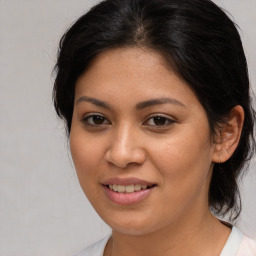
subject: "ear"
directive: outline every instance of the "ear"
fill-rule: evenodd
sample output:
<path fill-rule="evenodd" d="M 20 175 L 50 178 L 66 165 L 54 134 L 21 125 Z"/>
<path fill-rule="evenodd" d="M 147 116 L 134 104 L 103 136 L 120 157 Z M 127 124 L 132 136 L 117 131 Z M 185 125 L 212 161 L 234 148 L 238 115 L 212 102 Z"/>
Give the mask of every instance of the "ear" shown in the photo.
<path fill-rule="evenodd" d="M 220 129 L 218 133 L 215 137 L 215 144 L 214 151 L 212 159 L 213 162 L 218 163 L 222 163 L 226 161 L 231 157 L 238 145 L 241 136 L 244 120 L 244 112 L 243 108 L 239 105 L 237 105 L 231 110 L 229 115 L 227 119 L 227 122 L 222 125 L 221 125 Z"/>

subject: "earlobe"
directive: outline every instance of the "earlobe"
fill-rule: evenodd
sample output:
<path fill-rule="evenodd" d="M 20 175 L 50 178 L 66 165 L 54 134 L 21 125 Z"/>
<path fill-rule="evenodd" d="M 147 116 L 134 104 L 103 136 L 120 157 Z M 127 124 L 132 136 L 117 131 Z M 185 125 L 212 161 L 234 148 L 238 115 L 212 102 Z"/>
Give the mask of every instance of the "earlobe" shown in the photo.
<path fill-rule="evenodd" d="M 220 129 L 217 135 L 216 135 L 214 152 L 213 157 L 213 162 L 220 163 L 222 163 L 228 160 L 232 155 L 236 149 L 238 145 L 241 135 L 243 126 L 244 118 L 244 112 L 243 108 L 239 105 L 237 105 L 231 110 L 226 122 L 222 124 Z"/>

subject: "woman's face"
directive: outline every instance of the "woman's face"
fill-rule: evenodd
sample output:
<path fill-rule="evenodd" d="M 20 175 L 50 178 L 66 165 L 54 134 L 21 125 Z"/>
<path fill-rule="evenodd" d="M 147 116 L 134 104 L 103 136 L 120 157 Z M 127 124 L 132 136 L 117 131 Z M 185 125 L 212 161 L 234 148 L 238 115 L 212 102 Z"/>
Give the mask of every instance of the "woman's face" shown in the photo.
<path fill-rule="evenodd" d="M 210 131 L 206 114 L 202 106 L 193 92 L 186 83 L 165 66 L 164 61 L 157 53 L 145 49 L 133 48 L 124 48 L 106 51 L 97 57 L 86 72 L 76 82 L 74 110 L 70 138 L 71 153 L 82 189 L 97 212 L 114 230 L 129 234 L 144 234 L 198 218 L 208 212 L 208 192 L 212 169 L 212 158 L 214 154 L 214 145 L 210 140 Z"/>

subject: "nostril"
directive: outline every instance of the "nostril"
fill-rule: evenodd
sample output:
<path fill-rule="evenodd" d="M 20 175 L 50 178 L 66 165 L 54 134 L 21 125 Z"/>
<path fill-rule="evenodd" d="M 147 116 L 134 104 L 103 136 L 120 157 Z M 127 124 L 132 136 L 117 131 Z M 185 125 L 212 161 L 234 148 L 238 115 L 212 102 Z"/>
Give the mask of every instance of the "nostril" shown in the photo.
<path fill-rule="evenodd" d="M 123 145 L 120 141 L 120 143 L 117 142 L 116 144 L 111 146 L 107 151 L 105 155 L 105 160 L 109 163 L 117 167 L 121 168 L 125 168 L 129 165 L 140 165 L 144 163 L 146 159 L 146 153 L 143 149 L 136 145 Z M 132 142 L 129 143 L 132 144 Z"/>

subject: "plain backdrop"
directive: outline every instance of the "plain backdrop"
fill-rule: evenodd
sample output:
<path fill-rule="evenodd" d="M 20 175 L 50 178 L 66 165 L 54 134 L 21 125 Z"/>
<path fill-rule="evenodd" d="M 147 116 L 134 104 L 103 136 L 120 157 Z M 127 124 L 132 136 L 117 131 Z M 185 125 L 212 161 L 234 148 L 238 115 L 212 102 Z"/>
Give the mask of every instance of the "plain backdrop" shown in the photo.
<path fill-rule="evenodd" d="M 62 122 L 56 118 L 51 98 L 51 94 L 54 78 L 52 71 L 56 59 L 57 47 L 60 37 L 72 22 L 98 1 L 90 0 L 0 0 L 0 148 L 0 256 L 69 256 L 96 240 L 106 235 L 110 230 L 99 218 L 88 202 L 79 186 L 69 153 L 68 145 Z M 256 14 L 256 0 L 216 0 L 215 2 L 227 9 L 241 28 L 241 34 L 248 60 L 251 82 L 255 92 L 256 74 Z M 245 233 L 256 237 L 256 174 L 255 159 L 247 176 L 241 184 L 243 209 L 238 225 Z"/>

